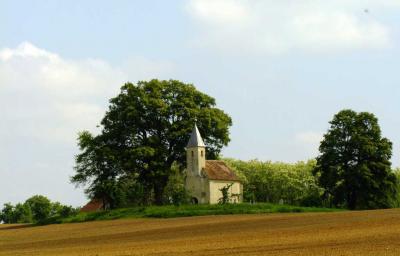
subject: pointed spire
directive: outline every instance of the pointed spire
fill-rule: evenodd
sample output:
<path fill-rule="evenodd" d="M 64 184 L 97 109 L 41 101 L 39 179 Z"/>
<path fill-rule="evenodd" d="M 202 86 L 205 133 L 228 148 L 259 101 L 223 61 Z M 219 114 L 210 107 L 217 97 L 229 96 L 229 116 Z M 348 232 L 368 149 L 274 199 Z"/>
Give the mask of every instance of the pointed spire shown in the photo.
<path fill-rule="evenodd" d="M 191 135 L 189 141 L 187 145 L 187 148 L 194 147 L 205 147 L 205 145 L 200 133 L 198 129 L 196 123 L 191 133 Z"/>

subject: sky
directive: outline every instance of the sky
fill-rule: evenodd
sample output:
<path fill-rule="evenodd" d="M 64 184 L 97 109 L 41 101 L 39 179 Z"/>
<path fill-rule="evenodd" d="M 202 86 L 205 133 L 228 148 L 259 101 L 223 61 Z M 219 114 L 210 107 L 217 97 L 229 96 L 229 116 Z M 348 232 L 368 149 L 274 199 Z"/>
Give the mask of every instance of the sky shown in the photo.
<path fill-rule="evenodd" d="M 107 108 L 109 98 L 116 96 L 124 83 L 152 79 L 175 79 L 194 84 L 197 89 L 214 97 L 218 106 L 232 117 L 233 123 L 230 132 L 231 142 L 222 152 L 225 157 L 291 162 L 301 161 L 317 157 L 319 143 L 334 114 L 343 109 L 350 108 L 356 111 L 369 111 L 377 116 L 382 129 L 382 134 L 393 142 L 393 166 L 400 166 L 400 74 L 400 0 L 279 0 L 182 0 L 116 1 L 40 0 L 32 1 L 0 0 L 0 205 L 6 202 L 21 202 L 34 194 L 43 194 L 52 200 L 76 206 L 82 205 L 87 201 L 82 188 L 76 188 L 68 180 L 74 173 L 74 156 L 79 153 L 76 139 L 79 131 L 99 132 L 97 127 Z"/>

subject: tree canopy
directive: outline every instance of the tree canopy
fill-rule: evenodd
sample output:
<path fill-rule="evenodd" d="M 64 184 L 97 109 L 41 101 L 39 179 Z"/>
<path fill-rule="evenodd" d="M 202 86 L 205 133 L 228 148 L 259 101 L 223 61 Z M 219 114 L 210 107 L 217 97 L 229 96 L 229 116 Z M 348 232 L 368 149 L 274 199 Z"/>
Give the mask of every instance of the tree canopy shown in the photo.
<path fill-rule="evenodd" d="M 74 208 L 71 206 L 63 205 L 58 202 L 51 202 L 47 197 L 40 195 L 35 195 L 26 200 L 24 203 L 17 203 L 15 206 L 10 203 L 5 203 L 3 207 L 0 212 L 0 223 L 3 222 L 8 224 L 15 223 L 42 223 L 47 220 L 51 218 L 58 217 L 68 217 L 76 214 L 79 210 Z"/>
<path fill-rule="evenodd" d="M 72 182 L 78 185 L 87 185 L 86 193 L 91 197 L 97 197 L 105 199 L 114 207 L 133 196 L 126 192 L 143 190 L 144 201 L 154 199 L 157 204 L 162 203 L 163 192 L 170 176 L 172 163 L 179 163 L 183 167 L 186 161 L 185 148 L 191 131 L 196 121 L 207 145 L 207 157 L 214 160 L 229 141 L 229 128 L 232 123 L 231 118 L 220 109 L 216 107 L 215 99 L 199 91 L 191 84 L 186 84 L 176 80 L 153 80 L 149 81 L 141 81 L 136 84 L 126 83 L 121 89 L 119 95 L 111 99 L 109 108 L 101 122 L 101 134 L 93 135 L 87 131 L 80 133 L 78 140 L 81 152 L 76 158 L 75 175 L 71 178 Z"/>
<path fill-rule="evenodd" d="M 322 189 L 316 184 L 316 180 L 312 173 L 316 164 L 315 160 L 310 160 L 306 162 L 289 163 L 254 160 L 247 161 L 232 159 L 223 159 L 234 171 L 240 177 L 243 184 L 243 200 L 249 202 L 268 202 L 277 204 L 281 202 L 292 205 L 311 206 L 323 206 L 320 197 Z"/>
<path fill-rule="evenodd" d="M 390 159 L 392 154 L 392 143 L 387 139 L 382 137 L 377 118 L 373 114 L 366 112 L 362 112 L 358 113 L 351 110 L 343 110 L 336 114 L 330 124 L 330 128 L 324 137 L 319 149 L 320 153 L 317 159 L 317 165 L 314 171 L 319 183 L 325 190 L 326 197 L 331 201 L 333 205 L 340 207 L 346 207 L 350 209 L 360 209 L 383 208 L 392 207 L 395 201 L 397 186 L 396 177 L 392 171 Z"/>

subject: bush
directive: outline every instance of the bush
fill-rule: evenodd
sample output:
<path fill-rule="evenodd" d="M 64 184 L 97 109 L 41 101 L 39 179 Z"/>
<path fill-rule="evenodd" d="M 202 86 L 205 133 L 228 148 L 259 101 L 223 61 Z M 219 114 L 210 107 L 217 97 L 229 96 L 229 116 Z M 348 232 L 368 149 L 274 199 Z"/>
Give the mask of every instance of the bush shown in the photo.
<path fill-rule="evenodd" d="M 71 206 L 69 206 L 63 205 L 60 209 L 58 213 L 60 217 L 65 218 L 76 215 L 77 214 L 78 214 L 80 209 L 78 208 L 74 208 Z"/>

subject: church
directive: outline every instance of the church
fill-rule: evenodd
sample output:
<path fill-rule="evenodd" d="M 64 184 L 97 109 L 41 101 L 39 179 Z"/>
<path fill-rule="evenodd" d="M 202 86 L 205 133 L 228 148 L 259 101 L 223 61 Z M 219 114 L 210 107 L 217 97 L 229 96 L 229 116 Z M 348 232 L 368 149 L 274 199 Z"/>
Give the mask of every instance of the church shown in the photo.
<path fill-rule="evenodd" d="M 229 201 L 232 203 L 242 203 L 243 186 L 236 175 L 223 161 L 217 160 L 206 160 L 206 147 L 197 126 L 195 125 L 186 148 L 187 162 L 185 186 L 186 190 L 192 197 L 192 202 L 196 204 L 217 204 L 222 197 L 221 189 L 225 187 L 229 187 L 228 193 L 229 195 Z"/>

